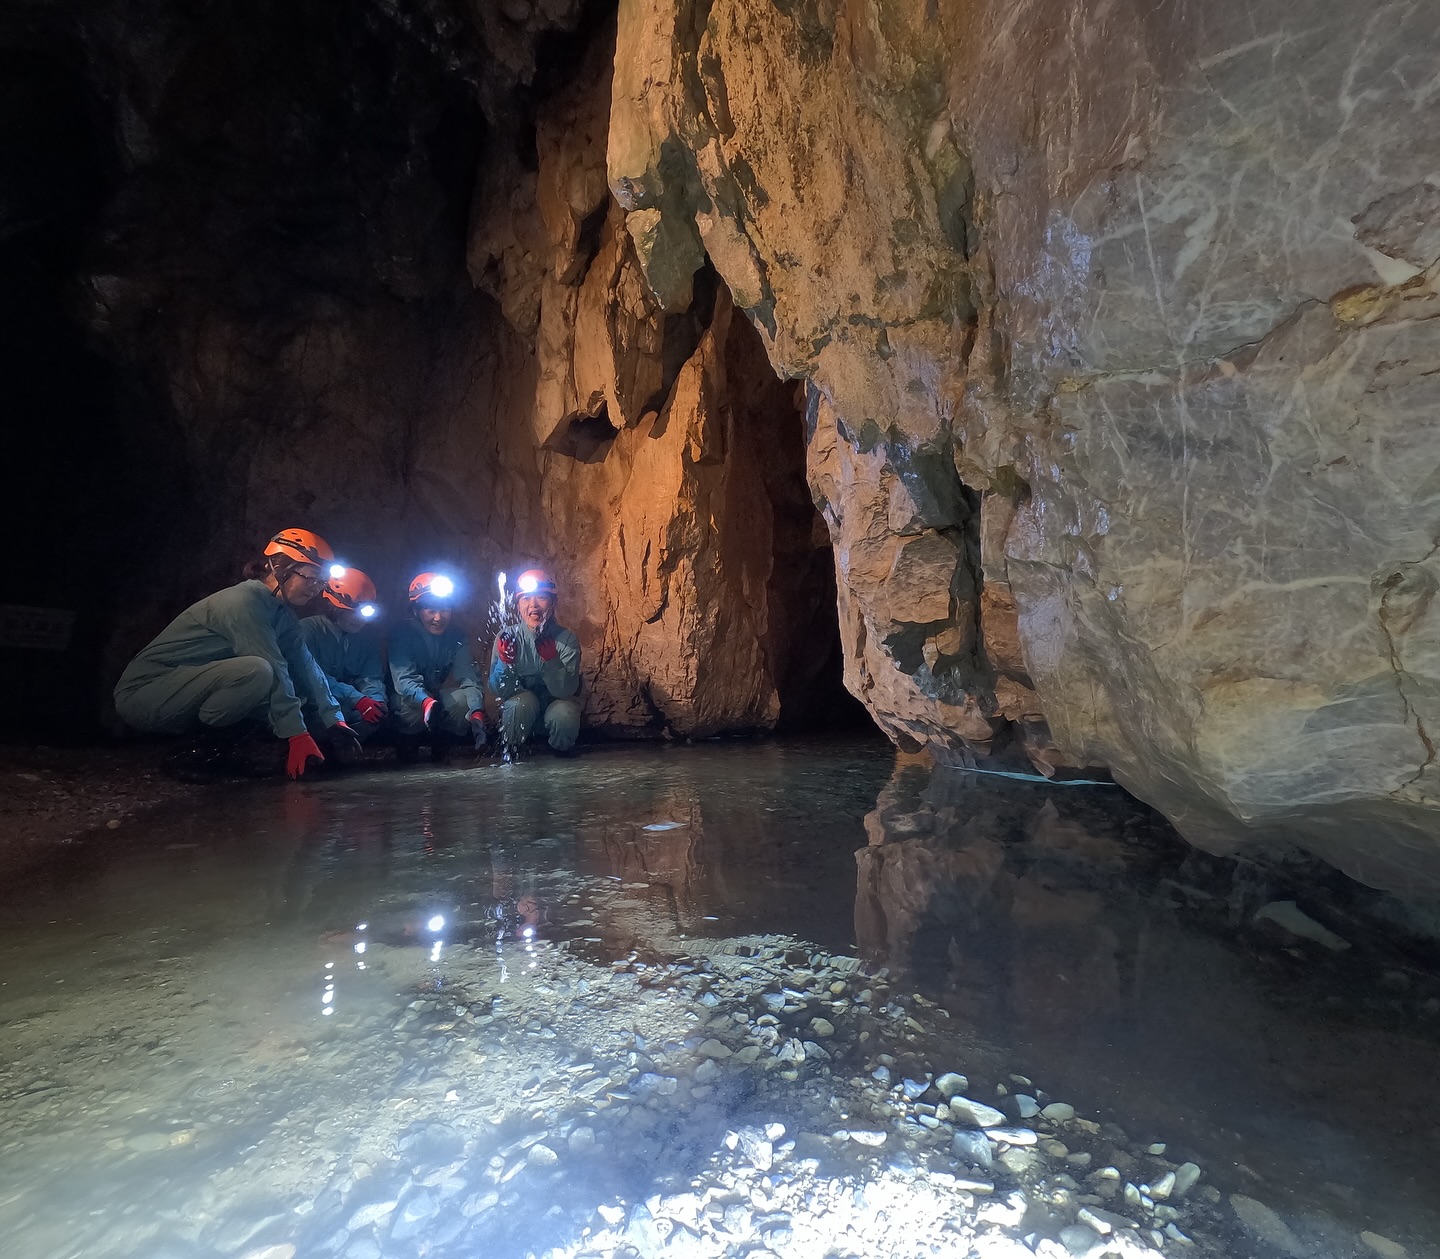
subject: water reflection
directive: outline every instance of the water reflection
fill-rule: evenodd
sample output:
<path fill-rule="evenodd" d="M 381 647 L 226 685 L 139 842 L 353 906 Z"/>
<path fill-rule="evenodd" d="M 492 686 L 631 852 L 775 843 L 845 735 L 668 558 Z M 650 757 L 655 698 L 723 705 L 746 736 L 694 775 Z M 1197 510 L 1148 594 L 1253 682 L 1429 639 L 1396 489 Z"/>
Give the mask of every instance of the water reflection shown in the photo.
<path fill-rule="evenodd" d="M 129 845 L 93 846 L 0 897 L 0 1234 L 20 1259 L 235 1255 L 295 1243 L 303 1256 L 519 1255 L 565 1241 L 566 1254 L 662 1251 L 641 1208 L 660 1185 L 713 1174 L 713 1159 L 750 1159 L 745 1200 L 671 1204 L 686 1244 L 823 1255 L 834 1249 L 815 1221 L 846 1219 L 849 1253 L 881 1253 L 871 1228 L 881 1198 L 917 1222 L 967 1218 L 984 1171 L 957 1163 L 952 1121 L 928 1077 L 968 1070 L 973 1096 L 1001 1104 L 1012 1070 L 1145 1142 L 1170 1139 L 1229 1187 L 1294 1199 L 1301 1213 L 1339 1204 L 1369 1225 L 1424 1235 L 1440 1178 L 1425 1125 L 1375 1127 L 1399 1096 L 1427 1096 L 1434 1041 L 1361 1018 L 1342 981 L 1365 959 L 1252 947 L 1230 921 L 1234 876 L 1183 847 L 1153 814 L 1114 789 L 1060 789 L 937 770 L 874 746 L 766 745 L 600 753 L 578 762 L 529 761 L 488 772 L 432 770 L 234 792 L 200 815 L 166 814 Z M 997 1192 L 990 1225 L 968 1224 L 974 1252 L 1014 1255 L 1036 1220 Z M 1043 1189 L 1049 1238 L 1074 1220 L 1082 1166 Z M 956 1240 L 917 1234 L 915 1253 Z"/>
<path fill-rule="evenodd" d="M 1417 1000 L 1377 1015 L 1373 1002 L 1386 962 L 1373 955 L 1355 966 L 1308 942 L 1241 929 L 1271 892 L 1262 876 L 1189 850 L 1160 818 L 1116 789 L 1034 786 L 902 760 L 865 820 L 868 844 L 856 854 L 855 934 L 862 955 L 905 976 L 976 1033 L 1011 1051 L 1017 1063 L 1132 1131 L 1170 1134 L 1237 1191 L 1265 1190 L 1305 1211 L 1325 1206 L 1404 1215 L 1440 1189 L 1435 1130 L 1394 1125 L 1379 1140 L 1373 1124 L 1386 1096 L 1421 1088 L 1436 1059 L 1436 1035 Z"/>

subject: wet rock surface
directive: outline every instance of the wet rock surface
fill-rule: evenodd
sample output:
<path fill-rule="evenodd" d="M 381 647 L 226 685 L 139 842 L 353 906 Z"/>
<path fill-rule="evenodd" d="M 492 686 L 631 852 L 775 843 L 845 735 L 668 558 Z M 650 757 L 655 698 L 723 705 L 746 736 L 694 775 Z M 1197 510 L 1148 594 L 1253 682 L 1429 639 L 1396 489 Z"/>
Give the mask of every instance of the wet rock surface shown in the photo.
<path fill-rule="evenodd" d="M 467 769 L 377 773 L 295 788 L 244 787 L 217 810 L 162 815 L 151 833 L 92 848 L 89 867 L 1 902 L 0 1227 L 22 1259 L 156 1255 L 291 1259 L 301 1256 L 548 1255 L 1219 1255 L 1426 1253 L 1438 1168 L 1431 1133 L 1374 1124 L 1380 1058 L 1388 1095 L 1422 1089 L 1435 1049 L 1425 1010 L 1440 980 L 1412 964 L 1396 982 L 1373 974 L 1395 962 L 1351 925 L 1354 947 L 1342 955 L 1262 920 L 1243 952 L 1202 898 L 1225 877 L 1115 789 L 1061 791 L 897 763 L 873 746 L 772 745 Z M 926 876 L 914 872 L 919 850 L 952 860 Z M 1261 1057 L 1237 1030 L 1253 1024 L 1270 1048 Z M 1176 1046 L 1192 1036 L 1202 1072 Z"/>
<path fill-rule="evenodd" d="M 151 749 L 98 750 L 43 748 L 0 748 L 0 876 L 12 878 L 27 867 L 54 859 L 55 849 L 99 829 L 113 832 L 139 821 L 160 805 L 201 797 L 196 789 L 163 776 L 157 770 L 157 757 Z"/>
<path fill-rule="evenodd" d="M 897 741 L 928 744 L 962 763 L 1018 754 L 1042 768 L 1102 765 L 1205 848 L 1227 853 L 1252 836 L 1299 841 L 1365 881 L 1432 895 L 1440 887 L 1435 754 L 1438 443 L 1436 439 L 1437 245 L 1426 218 L 1435 149 L 1410 140 L 1415 110 L 1434 120 L 1440 100 L 1405 86 L 1437 53 L 1435 26 L 1414 11 L 1389 21 L 1328 1 L 1182 7 L 949 4 L 856 16 L 839 8 L 622 0 L 608 172 L 656 294 L 680 296 L 703 248 L 764 336 L 774 363 L 812 383 L 811 477 L 836 543 L 848 683 Z"/>

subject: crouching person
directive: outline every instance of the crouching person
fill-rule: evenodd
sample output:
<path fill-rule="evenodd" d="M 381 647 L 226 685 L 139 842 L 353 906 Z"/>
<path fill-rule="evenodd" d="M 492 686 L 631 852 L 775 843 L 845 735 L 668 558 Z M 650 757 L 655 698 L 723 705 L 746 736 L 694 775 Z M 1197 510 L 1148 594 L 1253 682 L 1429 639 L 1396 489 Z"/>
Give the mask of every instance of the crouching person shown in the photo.
<path fill-rule="evenodd" d="M 410 755 L 419 741 L 428 738 L 434 757 L 441 757 L 448 742 L 470 739 L 478 749 L 487 740 L 481 683 L 472 653 L 461 633 L 452 630 L 454 584 L 447 576 L 430 572 L 420 573 L 408 587 L 412 619 L 395 624 L 388 641 L 393 716 L 401 738 L 401 755 Z"/>
<path fill-rule="evenodd" d="M 196 736 L 193 744 L 165 761 L 166 771 L 186 781 L 206 781 L 241 768 L 233 758 L 235 744 L 256 721 L 287 742 L 286 772 L 295 779 L 324 758 L 302 716 L 302 698 L 310 703 L 320 728 L 330 730 L 333 744 L 358 754 L 359 747 L 302 637 L 294 609 L 309 604 L 323 584 L 322 567 L 334 557 L 324 540 L 306 530 L 288 529 L 272 537 L 261 561 L 246 568 L 251 578 L 206 597 L 183 612 L 127 665 L 114 691 L 115 707 L 121 719 L 140 732 Z"/>
<path fill-rule="evenodd" d="M 501 730 L 508 748 L 519 749 L 543 726 L 550 748 L 562 754 L 572 750 L 580 730 L 581 712 L 577 697 L 580 681 L 581 652 L 577 635 L 554 621 L 558 588 L 545 570 L 533 569 L 521 574 L 516 585 L 515 610 L 519 621 L 497 635 L 492 652 L 490 685 L 501 706 Z"/>
<path fill-rule="evenodd" d="M 323 614 L 301 620 L 301 633 L 348 725 L 362 743 L 380 730 L 388 710 L 380 643 L 375 625 L 379 613 L 374 583 L 365 573 L 353 567 L 334 565 L 322 594 Z"/>

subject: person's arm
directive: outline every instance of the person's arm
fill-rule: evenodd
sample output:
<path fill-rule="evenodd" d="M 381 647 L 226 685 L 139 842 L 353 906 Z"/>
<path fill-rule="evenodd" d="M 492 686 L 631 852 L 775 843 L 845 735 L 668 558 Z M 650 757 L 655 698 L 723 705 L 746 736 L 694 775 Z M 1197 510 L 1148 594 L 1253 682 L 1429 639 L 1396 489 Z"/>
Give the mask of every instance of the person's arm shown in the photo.
<path fill-rule="evenodd" d="M 476 663 L 468 642 L 463 639 L 457 643 L 452 659 L 451 672 L 458 687 L 464 696 L 468 713 L 483 711 L 483 693 Z"/>
<path fill-rule="evenodd" d="M 321 669 L 303 638 L 297 618 L 286 608 L 285 615 L 277 618 L 276 637 L 290 667 L 291 676 L 299 681 L 300 687 L 317 709 L 322 724 L 328 728 L 344 721 L 344 716 L 330 688 L 326 675 Z"/>
<path fill-rule="evenodd" d="M 389 643 L 390 672 L 394 689 L 400 697 L 421 705 L 430 696 L 425 685 L 419 650 L 418 631 L 403 623 L 392 631 Z"/>
<path fill-rule="evenodd" d="M 384 670 L 380 652 L 378 638 L 368 631 L 363 631 L 353 640 L 353 681 L 357 691 L 357 697 L 367 697 L 382 705 L 388 702 L 385 689 Z"/>
<path fill-rule="evenodd" d="M 314 616 L 301 619 L 299 623 L 300 636 L 325 680 L 330 694 L 342 706 L 353 706 L 362 693 L 353 686 L 339 679 L 336 675 L 337 660 L 343 656 L 343 646 L 334 639 L 336 632 L 324 616 Z"/>
<path fill-rule="evenodd" d="M 571 698 L 579 691 L 581 655 L 578 639 L 569 629 L 557 628 L 548 636 L 555 646 L 555 657 L 547 660 L 541 657 L 541 674 L 546 688 L 552 698 Z"/>
<path fill-rule="evenodd" d="M 269 721 L 275 736 L 288 739 L 306 733 L 300 702 L 294 688 L 287 659 L 278 639 L 275 627 L 275 608 L 269 608 L 242 585 L 220 592 L 197 607 L 197 616 L 206 627 L 226 640 L 237 657 L 252 656 L 267 660 L 275 674 L 269 701 Z"/>

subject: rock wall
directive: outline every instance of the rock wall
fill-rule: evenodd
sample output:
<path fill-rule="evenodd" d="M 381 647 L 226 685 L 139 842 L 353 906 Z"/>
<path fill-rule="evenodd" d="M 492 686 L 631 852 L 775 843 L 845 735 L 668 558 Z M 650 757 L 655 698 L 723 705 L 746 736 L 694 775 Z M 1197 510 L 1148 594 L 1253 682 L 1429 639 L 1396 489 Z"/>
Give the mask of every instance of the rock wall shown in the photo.
<path fill-rule="evenodd" d="M 961 762 L 1024 747 L 1039 767 L 1102 765 L 1204 847 L 1225 852 L 1256 836 L 1300 841 L 1364 880 L 1440 892 L 1440 624 L 1431 608 L 1440 575 L 1440 346 L 1437 200 L 1440 28 L 1417 7 L 1359 8 L 1326 0 L 1205 5 L 976 0 L 932 4 L 621 1 L 608 172 L 658 299 L 677 303 L 703 249 L 759 329 L 779 370 L 812 382 L 811 476 L 836 542 L 848 681 L 891 733 Z"/>

